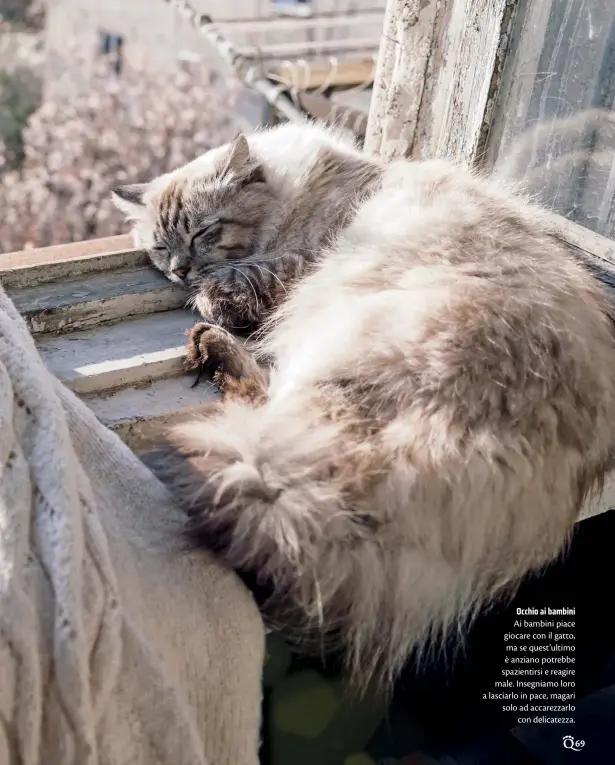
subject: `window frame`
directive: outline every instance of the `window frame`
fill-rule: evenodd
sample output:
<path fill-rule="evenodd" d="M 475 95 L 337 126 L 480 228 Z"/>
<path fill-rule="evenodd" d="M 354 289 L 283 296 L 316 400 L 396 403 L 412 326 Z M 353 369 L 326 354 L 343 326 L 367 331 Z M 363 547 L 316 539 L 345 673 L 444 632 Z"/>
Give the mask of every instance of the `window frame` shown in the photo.
<path fill-rule="evenodd" d="M 114 70 L 117 75 L 121 74 L 123 67 L 123 55 L 125 39 L 123 35 L 111 32 L 102 28 L 99 32 L 99 55 L 112 58 L 114 62 Z"/>
<path fill-rule="evenodd" d="M 497 98 L 511 84 L 505 80 L 505 64 L 515 51 L 511 45 L 516 14 L 525 8 L 526 0 L 422 0 L 388 0 L 367 131 L 366 150 L 388 157 L 403 155 L 418 158 L 441 157 L 483 168 L 494 157 L 487 142 L 499 134 L 495 122 Z M 550 213 L 557 237 L 569 243 L 615 293 L 615 242 L 558 214 Z"/>

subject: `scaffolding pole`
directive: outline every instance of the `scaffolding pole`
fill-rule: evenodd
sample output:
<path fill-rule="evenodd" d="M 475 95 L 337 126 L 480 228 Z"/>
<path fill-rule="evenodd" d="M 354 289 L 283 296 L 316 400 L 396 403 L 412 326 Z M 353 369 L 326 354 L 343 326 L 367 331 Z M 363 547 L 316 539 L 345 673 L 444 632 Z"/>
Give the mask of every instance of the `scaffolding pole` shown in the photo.
<path fill-rule="evenodd" d="M 223 36 L 218 29 L 219 25 L 208 15 L 198 13 L 187 0 L 162 0 L 178 11 L 187 21 L 217 52 L 247 86 L 261 95 L 269 106 L 290 121 L 302 122 L 310 118 L 319 119 L 331 124 L 343 125 L 352 131 L 362 140 L 365 134 L 367 115 L 349 107 L 334 103 L 321 94 L 328 85 L 333 85 L 339 66 L 337 61 L 329 64 L 330 72 L 314 93 L 307 92 L 305 83 L 302 89 L 287 83 L 275 84 L 272 80 L 273 76 L 281 79 L 278 71 L 267 76 L 232 43 Z M 371 84 L 373 76 L 371 67 L 365 75 L 365 80 L 354 89 L 360 89 Z M 306 61 L 297 62 L 296 67 L 310 74 L 310 66 Z M 357 62 L 345 62 L 345 66 L 357 66 Z"/>
<path fill-rule="evenodd" d="M 218 53 L 230 66 L 244 83 L 263 97 L 265 101 L 278 110 L 286 119 L 296 122 L 305 120 L 305 116 L 287 95 L 283 87 L 274 84 L 261 72 L 260 68 L 239 52 L 235 46 L 221 35 L 211 17 L 207 14 L 198 13 L 187 0 L 164 0 L 162 1 L 175 8 L 188 22 Z"/>

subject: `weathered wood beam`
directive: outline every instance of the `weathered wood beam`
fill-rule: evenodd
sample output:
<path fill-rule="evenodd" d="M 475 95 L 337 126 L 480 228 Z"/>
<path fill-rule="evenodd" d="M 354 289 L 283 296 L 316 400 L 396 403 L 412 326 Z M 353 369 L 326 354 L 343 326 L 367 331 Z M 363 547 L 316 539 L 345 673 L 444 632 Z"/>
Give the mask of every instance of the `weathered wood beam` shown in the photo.
<path fill-rule="evenodd" d="M 448 13 L 443 17 L 437 40 L 437 60 L 430 75 L 432 91 L 431 109 L 424 126 L 426 140 L 421 150 L 421 156 L 449 158 L 471 164 L 481 160 L 503 72 L 517 0 L 454 0 L 448 6 Z"/>
<path fill-rule="evenodd" d="M 374 24 L 379 28 L 382 22 L 383 12 L 381 8 L 367 9 L 351 13 L 343 13 L 315 14 L 305 19 L 278 17 L 270 17 L 251 20 L 242 20 L 244 19 L 222 21 L 217 18 L 213 20 L 215 26 L 219 28 L 224 34 L 232 34 L 236 32 L 247 33 L 265 32 L 269 34 L 277 32 L 303 30 L 309 29 L 322 31 L 337 28 L 345 28 L 359 25 Z"/>
<path fill-rule="evenodd" d="M 436 0 L 389 0 L 379 57 L 366 143 L 368 151 L 386 156 L 444 157 L 475 164 L 483 151 L 505 60 L 517 0 L 452 0 L 444 4 Z"/>
<path fill-rule="evenodd" d="M 269 75 L 273 80 L 278 81 L 288 87 L 303 90 L 313 90 L 321 88 L 346 88 L 363 85 L 369 86 L 373 84 L 375 69 L 374 57 L 367 58 L 339 59 L 330 58 L 325 61 L 301 62 L 286 61 L 269 70 Z"/>
<path fill-rule="evenodd" d="M 317 55 L 326 53 L 354 51 L 365 53 L 372 50 L 376 51 L 378 47 L 378 37 L 369 37 L 311 41 L 274 43 L 255 46 L 244 46 L 237 49 L 240 54 L 248 59 L 264 59 L 289 57 L 298 58 L 307 55 Z"/>
<path fill-rule="evenodd" d="M 426 69 L 431 55 L 438 0 L 388 0 L 370 109 L 365 146 L 367 151 L 388 158 L 410 155 L 415 143 L 420 112 L 426 80 Z"/>
<path fill-rule="evenodd" d="M 0 255 L 0 281 L 4 287 L 10 288 L 27 287 L 72 276 L 117 268 L 143 266 L 148 262 L 146 254 L 142 251 L 135 249 L 130 234 L 40 248 L 33 248 Z"/>

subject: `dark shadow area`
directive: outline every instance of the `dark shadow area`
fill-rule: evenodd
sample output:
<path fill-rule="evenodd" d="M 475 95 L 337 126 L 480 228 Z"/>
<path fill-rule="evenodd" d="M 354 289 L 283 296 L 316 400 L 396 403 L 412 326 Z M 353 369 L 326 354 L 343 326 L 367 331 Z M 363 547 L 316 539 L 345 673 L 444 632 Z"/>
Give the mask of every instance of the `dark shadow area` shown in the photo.
<path fill-rule="evenodd" d="M 398 682 L 388 706 L 374 696 L 361 700 L 348 698 L 334 660 L 324 663 L 291 655 L 278 636 L 270 636 L 269 660 L 265 672 L 263 764 L 272 765 L 375 765 L 558 765 L 565 762 L 594 765 L 615 760 L 615 624 L 610 584 L 615 580 L 615 510 L 579 523 L 566 556 L 543 572 L 525 581 L 512 601 L 484 613 L 471 628 L 463 651 L 449 652 L 446 661 L 435 660 L 420 671 L 410 662 Z M 505 702 L 483 698 L 494 690 L 494 682 L 508 679 L 501 674 L 507 657 L 504 635 L 514 629 L 515 619 L 573 619 L 576 627 L 564 631 L 574 633 L 574 665 L 567 665 L 575 670 L 566 680 L 574 682 L 574 713 L 522 713 L 531 716 L 571 716 L 575 723 L 518 725 L 520 711 L 502 712 Z M 517 616 L 517 608 L 575 608 L 575 616 Z M 581 752 L 563 748 L 563 737 L 567 735 L 585 742 Z"/>

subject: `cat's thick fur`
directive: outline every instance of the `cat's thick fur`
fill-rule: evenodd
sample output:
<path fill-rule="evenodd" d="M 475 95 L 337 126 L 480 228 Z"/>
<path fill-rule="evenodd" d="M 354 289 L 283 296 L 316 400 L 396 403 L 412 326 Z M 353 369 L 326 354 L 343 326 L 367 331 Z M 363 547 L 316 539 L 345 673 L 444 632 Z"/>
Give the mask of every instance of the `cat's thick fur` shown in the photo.
<path fill-rule="evenodd" d="M 269 318 L 260 346 L 274 361 L 269 383 L 243 348 L 224 330 L 206 323 L 194 329 L 190 354 L 195 363 L 209 362 L 227 399 L 211 417 L 176 428 L 158 470 L 192 518 L 192 523 L 235 569 L 254 571 L 274 582 L 276 596 L 264 608 L 273 623 L 295 629 L 297 635 L 332 634 L 340 641 L 355 676 L 392 679 L 412 652 L 439 640 L 528 573 L 544 566 L 562 553 L 582 503 L 612 466 L 615 416 L 615 343 L 606 295 L 565 246 L 550 235 L 540 212 L 493 183 L 443 162 L 378 164 L 336 134 L 319 127 L 287 125 L 236 141 L 147 186 L 118 191 L 119 202 L 135 221 L 138 240 L 150 249 L 166 241 L 168 256 L 152 253 L 155 264 L 168 271 L 177 259 L 194 271 L 191 284 L 205 316 L 224 320 L 224 307 L 231 306 L 227 327 Z M 187 247 L 195 231 L 216 224 L 223 230 L 199 251 Z M 243 276 L 230 280 L 225 251 Z"/>

